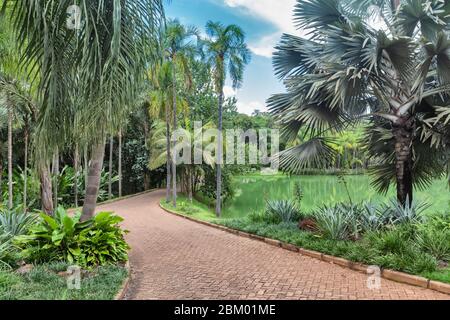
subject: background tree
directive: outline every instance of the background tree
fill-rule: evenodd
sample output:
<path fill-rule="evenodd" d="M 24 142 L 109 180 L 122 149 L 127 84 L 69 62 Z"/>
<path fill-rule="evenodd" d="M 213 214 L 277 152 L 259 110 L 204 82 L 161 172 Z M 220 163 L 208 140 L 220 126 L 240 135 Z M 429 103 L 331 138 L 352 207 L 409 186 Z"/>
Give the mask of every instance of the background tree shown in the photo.
<path fill-rule="evenodd" d="M 207 63 L 212 67 L 213 79 L 216 92 L 218 96 L 218 130 L 217 153 L 216 176 L 217 186 L 216 215 L 220 218 L 222 209 L 221 188 L 221 175 L 223 151 L 222 135 L 223 123 L 223 109 L 224 95 L 223 90 L 227 74 L 228 73 L 232 81 L 233 88 L 238 88 L 242 84 L 243 78 L 244 68 L 250 61 L 250 52 L 245 42 L 245 34 L 239 26 L 233 25 L 225 26 L 218 22 L 209 21 L 206 26 L 206 31 L 208 39 L 204 40 L 204 51 Z"/>

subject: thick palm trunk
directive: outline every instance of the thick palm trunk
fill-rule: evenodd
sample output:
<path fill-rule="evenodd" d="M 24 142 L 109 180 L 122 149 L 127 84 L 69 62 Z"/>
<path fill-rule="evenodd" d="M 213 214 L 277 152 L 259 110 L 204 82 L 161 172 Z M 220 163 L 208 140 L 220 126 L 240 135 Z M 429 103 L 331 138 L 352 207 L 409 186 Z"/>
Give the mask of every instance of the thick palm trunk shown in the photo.
<path fill-rule="evenodd" d="M 47 214 L 52 216 L 54 209 L 52 191 L 52 184 L 50 170 L 48 164 L 41 164 L 39 167 L 39 174 L 41 186 L 41 196 L 42 210 Z"/>
<path fill-rule="evenodd" d="M 413 133 L 412 125 L 411 125 L 409 120 L 407 124 L 394 128 L 396 169 L 397 191 L 398 202 L 404 205 L 413 201 L 413 179 L 412 175 L 413 163 L 412 153 Z"/>
<path fill-rule="evenodd" d="M 13 158 L 12 151 L 13 146 L 12 139 L 13 113 L 12 105 L 11 104 L 9 99 L 9 95 L 7 93 L 6 98 L 6 103 L 8 110 L 8 208 L 11 210 L 13 207 L 13 171 L 12 160 Z"/>
<path fill-rule="evenodd" d="M 149 124 L 148 113 L 144 108 L 144 112 L 145 116 L 143 128 L 144 128 L 144 137 L 145 145 L 148 146 L 148 142 L 149 136 Z M 144 191 L 146 191 L 150 189 L 150 175 L 149 171 L 146 166 L 146 168 L 144 168 Z M 148 147 L 147 146 L 147 151 L 148 149 Z"/>
<path fill-rule="evenodd" d="M 175 134 L 174 136 L 173 145 L 172 154 L 173 152 L 172 167 L 172 184 L 173 182 L 172 190 L 173 194 L 172 197 L 173 205 L 176 209 L 177 203 L 177 162 L 176 145 Z M 173 132 L 174 134 L 177 129 L 177 102 L 176 81 L 176 77 L 175 66 L 173 62 L 173 83 L 172 87 L 173 91 Z"/>
<path fill-rule="evenodd" d="M 119 176 L 118 187 L 119 197 L 122 197 L 122 154 L 122 139 L 123 137 L 121 129 L 119 132 L 118 139 L 118 178 Z"/>
<path fill-rule="evenodd" d="M 101 173 L 103 166 L 104 157 L 105 151 L 105 145 L 104 141 L 100 141 L 93 146 L 88 176 L 88 185 L 85 194 L 86 194 L 82 214 L 82 220 L 84 221 L 88 220 L 94 216 L 97 203 L 97 200 L 99 189 Z"/>
<path fill-rule="evenodd" d="M 217 151 L 216 180 L 217 185 L 216 188 L 216 213 L 217 217 L 221 217 L 222 209 L 222 163 L 223 146 L 222 139 L 223 114 L 223 89 L 222 87 L 219 95 L 218 118 L 218 137 L 217 141 L 218 145 Z"/>
<path fill-rule="evenodd" d="M 24 184 L 23 189 L 24 187 L 23 194 L 23 202 L 24 212 L 27 212 L 28 208 L 27 207 L 27 199 L 28 179 L 28 149 L 29 131 L 29 127 L 27 122 L 25 126 L 24 141 Z"/>
<path fill-rule="evenodd" d="M 79 150 L 78 143 L 75 147 L 74 158 L 74 168 L 75 172 L 74 183 L 74 190 L 75 204 L 75 208 L 78 208 L 78 184 L 79 166 Z"/>
<path fill-rule="evenodd" d="M 166 141 L 167 159 L 166 168 L 167 172 L 166 183 L 166 202 L 168 203 L 170 202 L 171 180 L 171 152 L 170 131 L 170 120 L 168 110 L 166 110 Z"/>
<path fill-rule="evenodd" d="M 112 200 L 112 183 L 113 169 L 112 171 L 113 163 L 113 151 L 114 139 L 112 135 L 111 135 L 110 139 L 109 150 L 109 172 L 108 191 L 108 199 Z"/>

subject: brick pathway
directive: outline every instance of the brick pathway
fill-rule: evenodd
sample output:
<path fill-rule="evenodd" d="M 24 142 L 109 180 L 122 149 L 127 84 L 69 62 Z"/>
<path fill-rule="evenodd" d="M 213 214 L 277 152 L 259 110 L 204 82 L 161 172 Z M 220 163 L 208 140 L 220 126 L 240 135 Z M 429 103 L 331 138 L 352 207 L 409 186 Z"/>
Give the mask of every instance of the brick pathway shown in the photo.
<path fill-rule="evenodd" d="M 164 195 L 163 190 L 102 206 L 98 210 L 111 210 L 125 218 L 124 226 L 132 232 L 128 235 L 128 240 L 132 247 L 130 258 L 132 269 L 132 280 L 125 298 L 130 299 L 450 299 L 450 297 L 433 291 L 389 281 L 382 279 L 382 289 L 373 291 L 366 288 L 367 277 L 362 274 L 256 241 L 204 226 L 166 213 L 159 208 L 158 203 Z"/>

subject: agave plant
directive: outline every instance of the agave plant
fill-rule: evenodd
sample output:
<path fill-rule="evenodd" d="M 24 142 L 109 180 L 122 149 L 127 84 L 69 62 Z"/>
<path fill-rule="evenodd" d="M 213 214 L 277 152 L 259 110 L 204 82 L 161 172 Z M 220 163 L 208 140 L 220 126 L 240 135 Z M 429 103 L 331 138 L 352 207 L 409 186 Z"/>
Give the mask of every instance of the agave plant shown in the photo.
<path fill-rule="evenodd" d="M 382 192 L 386 192 L 392 183 L 397 184 L 397 200 L 403 205 L 413 200 L 413 186 L 424 188 L 445 173 L 445 163 L 449 161 L 450 121 L 438 116 L 439 112 L 450 112 L 450 39 L 447 32 L 450 28 L 450 0 L 405 0 L 401 1 L 381 0 L 297 0 L 294 16 L 296 26 L 307 33 L 308 37 L 284 34 L 274 56 L 274 65 L 277 76 L 285 82 L 286 92 L 272 96 L 268 101 L 270 109 L 281 125 L 283 133 L 287 140 L 294 140 L 302 131 L 304 144 L 283 151 L 279 158 L 281 167 L 288 171 L 298 172 L 308 167 L 324 167 L 334 161 L 335 153 L 327 136 L 364 122 L 368 130 L 364 142 L 370 157 L 379 163 L 372 170 L 375 186 Z"/>
<path fill-rule="evenodd" d="M 266 207 L 266 214 L 272 215 L 281 222 L 286 223 L 297 222 L 299 221 L 294 221 L 299 217 L 299 212 L 296 205 L 294 201 L 288 200 L 268 200 Z"/>
<path fill-rule="evenodd" d="M 355 217 L 353 217 L 347 210 L 343 210 L 343 206 L 327 207 L 325 206 L 314 213 L 313 216 L 317 224 L 318 230 L 323 236 L 332 240 L 347 240 L 351 236 L 353 231 L 351 225 L 352 225 L 351 220 L 355 221 Z"/>

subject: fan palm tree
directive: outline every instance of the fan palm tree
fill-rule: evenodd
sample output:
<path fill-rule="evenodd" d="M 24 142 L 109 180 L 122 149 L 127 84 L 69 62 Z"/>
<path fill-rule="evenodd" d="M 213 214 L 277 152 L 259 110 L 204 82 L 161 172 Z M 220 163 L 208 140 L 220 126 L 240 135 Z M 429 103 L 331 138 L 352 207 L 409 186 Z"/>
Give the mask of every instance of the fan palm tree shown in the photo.
<path fill-rule="evenodd" d="M 216 207 L 216 215 L 220 218 L 222 209 L 222 186 L 221 169 L 223 153 L 222 133 L 223 121 L 223 111 L 224 93 L 223 91 L 227 74 L 229 75 L 232 81 L 233 88 L 241 87 L 245 66 L 250 62 L 251 54 L 245 42 L 245 33 L 238 25 L 231 25 L 225 26 L 218 22 L 209 21 L 206 26 L 207 39 L 203 41 L 204 53 L 208 64 L 212 67 L 215 89 L 219 98 L 218 107 L 218 137 L 217 146 L 218 144 L 216 171 L 217 186 Z"/>
<path fill-rule="evenodd" d="M 22 63 L 27 66 L 34 62 L 40 71 L 39 86 L 41 109 L 35 140 L 36 150 L 36 158 L 42 162 L 48 161 L 51 157 L 51 151 L 57 147 L 64 148 L 71 137 L 76 137 L 91 147 L 91 156 L 85 200 L 83 208 L 83 219 L 89 219 L 95 211 L 105 149 L 106 134 L 123 119 L 123 112 L 129 101 L 133 101 L 138 87 L 143 78 L 145 68 L 157 56 L 155 40 L 160 30 L 164 14 L 161 0 L 100 0 L 96 1 L 84 0 L 77 1 L 79 11 L 75 20 L 79 20 L 77 24 L 69 25 L 67 19 L 67 13 L 74 4 L 73 0 L 33 0 L 25 1 L 7 0 L 13 7 L 12 13 L 15 27 L 19 30 L 19 41 L 25 54 Z M 74 86 L 75 81 L 79 86 L 75 123 L 70 96 L 65 93 Z"/>
<path fill-rule="evenodd" d="M 169 60 L 171 62 L 172 74 L 172 78 L 173 120 L 173 130 L 178 130 L 177 117 L 177 74 L 182 74 L 184 78 L 186 86 L 189 90 L 192 80 L 189 65 L 189 59 L 195 55 L 197 47 L 196 43 L 194 43 L 195 38 L 198 38 L 198 31 L 196 28 L 191 26 L 187 27 L 183 25 L 177 20 L 171 20 L 167 25 L 163 37 L 163 45 Z M 172 196 L 173 206 L 176 207 L 177 201 L 177 175 L 176 154 L 173 152 L 172 169 Z M 173 145 L 177 142 L 173 141 Z"/>
<path fill-rule="evenodd" d="M 268 101 L 269 107 L 283 127 L 285 137 L 295 137 L 299 129 L 306 127 L 314 139 L 280 153 L 280 166 L 287 170 L 297 172 L 308 166 L 322 166 L 333 159 L 334 153 L 324 136 L 331 131 L 342 131 L 366 118 L 369 123 L 365 139 L 369 155 L 380 163 L 371 171 L 376 177 L 374 184 L 380 191 L 386 192 L 392 182 L 396 183 L 398 201 L 403 204 L 413 200 L 413 186 L 425 187 L 444 173 L 443 156 L 448 153 L 448 132 L 441 121 L 429 122 L 437 116 L 436 106 L 448 110 L 450 82 L 450 41 L 445 31 L 449 29 L 450 6 L 448 1 L 431 1 L 411 0 L 405 1 L 371 0 L 356 1 L 320 0 L 298 0 L 294 13 L 297 28 L 308 31 L 308 38 L 284 34 L 274 56 L 274 65 L 276 73 L 283 81 L 288 92 L 272 96 Z"/>

